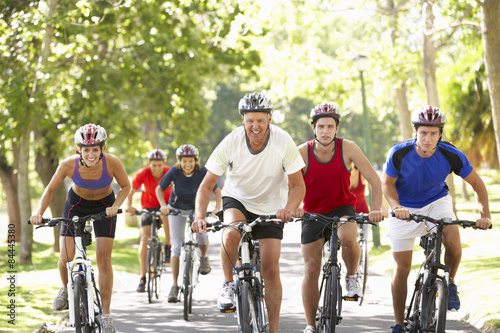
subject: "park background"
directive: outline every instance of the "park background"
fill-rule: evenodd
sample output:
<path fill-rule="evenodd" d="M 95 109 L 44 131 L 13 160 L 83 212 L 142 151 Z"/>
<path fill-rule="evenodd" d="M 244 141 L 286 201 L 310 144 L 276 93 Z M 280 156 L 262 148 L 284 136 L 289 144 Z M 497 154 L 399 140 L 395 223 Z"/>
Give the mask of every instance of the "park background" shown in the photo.
<path fill-rule="evenodd" d="M 17 242 L 15 260 L 21 269 L 33 269 L 39 244 L 33 241 L 33 229 L 22 222 L 27 220 L 60 161 L 74 152 L 73 134 L 79 126 L 91 122 L 103 126 L 108 132 L 107 151 L 120 157 L 130 177 L 147 162 L 145 155 L 152 147 L 167 150 L 169 166 L 175 164 L 175 150 L 180 144 L 193 143 L 199 148 L 203 163 L 222 138 L 241 123 L 237 108 L 239 99 L 248 92 L 265 92 L 274 102 L 273 122 L 287 130 L 298 144 L 313 138 L 308 115 L 314 105 L 324 102 L 337 103 L 343 115 L 338 135 L 356 141 L 379 171 L 385 160 L 387 151 L 394 143 L 413 137 L 410 114 L 425 104 L 437 105 L 448 115 L 444 138 L 463 150 L 488 184 L 494 222 L 498 217 L 500 105 L 500 3 L 495 0 L 349 0 L 269 0 L 265 1 L 227 0 L 218 1 L 188 0 L 158 1 L 151 0 L 61 1 L 0 0 L 0 184 L 1 233 L 6 236 L 8 225 L 13 224 Z M 468 263 L 486 277 L 475 276 L 471 295 L 488 283 L 498 282 L 500 265 L 492 243 L 485 251 L 476 251 Z M 458 211 L 473 219 L 478 215 L 469 187 L 458 179 L 450 180 Z M 65 190 L 61 187 L 46 215 L 61 216 L 65 199 Z M 500 306 L 496 303 L 476 315 L 498 320 Z M 5 272 L 8 258 L 7 237 L 3 237 L 0 268 Z M 483 245 L 496 238 L 493 230 L 479 243 Z M 376 242 L 376 247 L 387 256 L 387 248 Z M 56 241 L 48 251 L 59 251 Z"/>

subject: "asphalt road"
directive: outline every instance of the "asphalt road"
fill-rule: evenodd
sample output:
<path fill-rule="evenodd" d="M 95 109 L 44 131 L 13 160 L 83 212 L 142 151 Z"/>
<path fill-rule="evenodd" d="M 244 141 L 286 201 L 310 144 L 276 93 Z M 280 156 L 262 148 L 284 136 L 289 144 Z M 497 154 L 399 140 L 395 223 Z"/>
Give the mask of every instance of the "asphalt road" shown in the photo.
<path fill-rule="evenodd" d="M 149 305 L 146 293 L 139 294 L 135 290 L 138 283 L 138 276 L 115 272 L 115 291 L 112 298 L 112 314 L 117 331 L 122 333 L 153 332 L 237 332 L 237 320 L 234 314 L 222 314 L 216 307 L 216 300 L 222 279 L 222 275 L 219 255 L 220 233 L 210 234 L 211 244 L 209 254 L 212 265 L 212 272 L 208 275 L 200 277 L 199 283 L 194 292 L 192 313 L 188 321 L 183 320 L 183 302 L 172 304 L 166 301 L 171 284 L 170 267 L 162 280 L 160 299 Z M 306 325 L 302 307 L 301 294 L 301 287 L 303 272 L 302 256 L 300 250 L 300 224 L 288 224 L 285 229 L 285 237 L 282 244 L 281 275 L 283 286 L 283 299 L 280 320 L 280 332 L 302 332 Z M 393 323 L 392 306 L 389 278 L 371 270 L 369 280 L 369 291 L 362 306 L 352 302 L 343 302 L 342 322 L 337 327 L 337 332 L 391 332 L 390 327 Z M 481 332 L 475 328 L 452 318 L 459 318 L 460 314 L 448 313 L 447 333 Z"/>

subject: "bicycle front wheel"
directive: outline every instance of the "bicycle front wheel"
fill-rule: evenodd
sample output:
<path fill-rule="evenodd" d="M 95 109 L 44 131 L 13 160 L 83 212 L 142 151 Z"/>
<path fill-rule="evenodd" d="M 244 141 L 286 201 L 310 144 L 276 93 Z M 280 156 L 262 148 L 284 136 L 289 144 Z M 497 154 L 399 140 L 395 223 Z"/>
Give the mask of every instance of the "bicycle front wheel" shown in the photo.
<path fill-rule="evenodd" d="M 238 309 L 238 314 L 240 322 L 240 332 L 244 333 L 259 332 L 258 327 L 258 316 L 257 307 L 250 282 L 244 280 L 241 284 L 241 305 Z"/>
<path fill-rule="evenodd" d="M 369 264 L 369 260 L 368 245 L 366 239 L 364 239 L 359 241 L 360 251 L 360 258 L 357 270 L 357 274 L 358 278 L 361 283 L 362 290 L 362 294 L 359 298 L 359 305 L 361 306 L 364 300 L 368 275 Z"/>
<path fill-rule="evenodd" d="M 154 279 L 154 293 L 156 297 L 156 299 L 159 299 L 162 268 L 162 248 L 161 243 L 157 242 L 155 242 L 155 248 L 154 269 L 155 274 Z"/>
<path fill-rule="evenodd" d="M 439 279 L 435 279 L 428 287 L 424 289 L 425 291 L 422 295 L 422 319 L 421 328 L 426 332 L 430 331 L 438 333 L 442 333 L 445 332 L 446 317 L 447 311 L 447 292 L 443 281 Z"/>
<path fill-rule="evenodd" d="M 154 260 L 155 256 L 153 254 L 153 245 L 150 241 L 148 248 L 147 255 L 146 267 L 147 277 L 147 287 L 148 299 L 149 303 L 152 303 L 153 299 L 154 290 L 155 284 L 155 277 L 156 273 L 155 271 Z"/>
<path fill-rule="evenodd" d="M 192 256 L 191 252 L 186 252 L 185 256 L 184 279 L 184 310 L 184 320 L 188 320 L 189 314 L 191 312 L 192 294 L 192 289 L 191 280 L 193 272 L 193 263 Z"/>
<path fill-rule="evenodd" d="M 421 318 L 420 314 L 420 309 L 422 293 L 422 286 L 421 282 L 423 278 L 422 274 L 417 280 L 410 304 L 407 310 L 405 317 L 405 328 L 406 332 L 413 333 L 418 333 L 420 328 L 420 324 Z"/>
<path fill-rule="evenodd" d="M 86 333 L 90 333 L 89 312 L 87 300 L 86 288 L 84 279 L 81 275 L 77 275 L 74 281 L 74 304 L 75 324 L 76 332 L 79 333 L 83 332 Z"/>

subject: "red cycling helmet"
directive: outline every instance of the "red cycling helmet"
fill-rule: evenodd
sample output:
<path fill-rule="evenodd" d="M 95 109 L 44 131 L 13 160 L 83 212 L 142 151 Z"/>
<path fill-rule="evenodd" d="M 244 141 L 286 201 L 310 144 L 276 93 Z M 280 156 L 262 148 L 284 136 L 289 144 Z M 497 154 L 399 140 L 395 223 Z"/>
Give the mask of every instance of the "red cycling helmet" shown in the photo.
<path fill-rule="evenodd" d="M 78 146 L 82 147 L 99 146 L 104 146 L 107 136 L 105 129 L 98 125 L 90 123 L 79 128 L 75 133 L 75 142 Z"/>
<path fill-rule="evenodd" d="M 176 155 L 179 160 L 182 157 L 195 157 L 197 160 L 199 156 L 199 154 L 198 150 L 194 145 L 188 144 L 183 144 L 185 145 L 181 145 L 176 151 Z"/>
<path fill-rule="evenodd" d="M 424 106 L 412 116 L 412 122 L 414 127 L 423 126 L 435 126 L 443 128 L 446 122 L 446 117 L 442 111 L 438 108 L 433 106 Z"/>
<path fill-rule="evenodd" d="M 147 155 L 147 158 L 150 160 L 160 160 L 165 161 L 166 157 L 166 153 L 163 150 L 159 149 L 154 149 L 150 151 L 149 151 Z"/>
<path fill-rule="evenodd" d="M 319 118 L 324 117 L 331 117 L 338 120 L 340 123 L 340 120 L 341 116 L 337 106 L 333 104 L 325 103 L 321 104 L 318 104 L 311 110 L 310 115 L 311 124 L 314 124 Z"/>

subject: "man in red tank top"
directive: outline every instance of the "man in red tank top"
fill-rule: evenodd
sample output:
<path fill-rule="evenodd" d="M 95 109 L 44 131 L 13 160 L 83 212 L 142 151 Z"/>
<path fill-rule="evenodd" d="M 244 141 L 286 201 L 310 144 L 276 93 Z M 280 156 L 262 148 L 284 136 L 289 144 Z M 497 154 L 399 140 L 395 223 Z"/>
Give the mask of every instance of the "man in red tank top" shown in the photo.
<path fill-rule="evenodd" d="M 380 178 L 361 150 L 354 142 L 336 137 L 340 120 L 340 114 L 336 105 L 324 103 L 316 106 L 311 112 L 311 123 L 315 135 L 315 139 L 300 145 L 299 150 L 306 165 L 303 170 L 303 175 L 306 188 L 306 194 L 303 201 L 303 208 L 297 212 L 297 216 L 302 216 L 303 211 L 339 217 L 351 216 L 355 214 L 356 196 L 349 191 L 350 179 L 350 172 L 354 163 L 372 188 L 374 209 L 369 213 L 370 222 L 380 222 L 382 218 L 382 191 Z M 319 295 L 318 281 L 321 270 L 321 261 L 323 244 L 330 236 L 322 223 L 317 223 L 305 220 L 302 224 L 301 244 L 305 267 L 305 273 L 302 286 L 302 297 L 304 309 L 306 316 L 307 326 L 304 332 L 316 332 L 315 321 L 320 294 Z M 347 271 L 346 278 L 347 296 L 351 297 L 362 292 L 356 277 L 356 268 L 359 260 L 360 252 L 357 242 L 357 225 L 353 223 L 347 223 L 338 229 L 338 235 L 342 245 L 342 255 Z"/>

